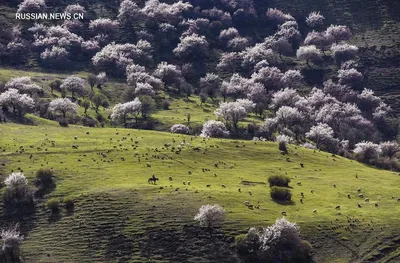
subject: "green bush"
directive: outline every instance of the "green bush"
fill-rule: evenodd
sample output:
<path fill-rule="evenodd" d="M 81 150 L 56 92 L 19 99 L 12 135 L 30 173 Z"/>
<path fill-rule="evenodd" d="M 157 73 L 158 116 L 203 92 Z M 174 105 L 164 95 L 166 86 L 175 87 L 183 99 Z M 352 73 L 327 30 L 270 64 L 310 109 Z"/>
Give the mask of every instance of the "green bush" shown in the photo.
<path fill-rule="evenodd" d="M 271 189 L 270 194 L 272 199 L 276 201 L 280 201 L 285 202 L 291 201 L 292 194 L 291 193 L 290 189 L 282 187 L 274 186 Z"/>
<path fill-rule="evenodd" d="M 55 187 L 56 186 L 53 178 L 54 176 L 54 172 L 50 169 L 46 168 L 42 168 L 37 171 L 36 176 L 36 181 L 35 183 L 38 188 L 37 193 L 37 194 L 42 195 L 51 192 Z"/>
<path fill-rule="evenodd" d="M 290 179 L 286 176 L 280 175 L 276 175 L 274 176 L 270 176 L 268 180 L 270 187 L 276 186 L 283 187 L 289 187 Z"/>
<path fill-rule="evenodd" d="M 56 198 L 51 198 L 53 199 L 49 199 L 46 204 L 46 207 L 52 211 L 52 213 L 58 213 L 59 211 L 59 207 L 60 203 L 58 199 Z"/>
<path fill-rule="evenodd" d="M 71 210 L 74 208 L 74 202 L 72 198 L 65 198 L 64 201 L 65 206 L 66 210 L 70 211 Z"/>

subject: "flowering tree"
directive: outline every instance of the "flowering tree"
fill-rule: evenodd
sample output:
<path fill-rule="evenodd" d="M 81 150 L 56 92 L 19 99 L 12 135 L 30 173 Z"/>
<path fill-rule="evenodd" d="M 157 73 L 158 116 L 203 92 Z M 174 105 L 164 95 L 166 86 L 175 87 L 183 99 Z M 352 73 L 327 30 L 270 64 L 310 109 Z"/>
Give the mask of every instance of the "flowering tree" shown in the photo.
<path fill-rule="evenodd" d="M 273 94 L 271 102 L 271 107 L 275 109 L 279 109 L 280 107 L 285 106 L 295 107 L 296 103 L 301 99 L 300 95 L 298 94 L 296 90 L 290 88 L 286 88 L 278 91 Z"/>
<path fill-rule="evenodd" d="M 74 95 L 75 93 L 81 95 L 85 94 L 86 91 L 85 86 L 85 80 L 77 76 L 70 76 L 64 80 L 61 86 L 61 89 L 65 89 L 71 92 L 71 97 L 74 98 Z"/>
<path fill-rule="evenodd" d="M 304 246 L 302 241 L 300 237 L 300 232 L 299 228 L 296 223 L 293 223 L 284 218 L 280 218 L 282 219 L 277 219 L 275 223 L 259 232 L 259 238 L 261 245 L 261 257 L 264 261 L 262 262 L 271 262 L 280 261 L 283 259 L 289 262 L 295 261 L 300 258 L 304 258 L 304 261 L 309 255 L 310 251 L 307 251 L 307 247 Z"/>
<path fill-rule="evenodd" d="M 299 70 L 289 70 L 285 72 L 282 78 L 282 80 L 283 84 L 289 87 L 289 88 L 299 86 L 299 85 L 303 80 L 303 76 Z"/>
<path fill-rule="evenodd" d="M 304 44 L 308 46 L 313 45 L 314 45 L 320 49 L 321 49 L 324 54 L 325 52 L 325 50 L 329 47 L 331 46 L 334 41 L 334 37 L 333 36 L 326 33 L 327 32 L 323 32 L 311 31 L 313 32 L 309 32 L 304 41 Z"/>
<path fill-rule="evenodd" d="M 0 235 L 3 242 L 2 249 L 4 251 L 10 251 L 14 258 L 18 258 L 20 253 L 19 250 L 24 238 L 20 233 L 19 229 L 18 231 L 19 226 L 17 223 L 16 225 L 5 228 L 1 230 L 1 234 Z"/>
<path fill-rule="evenodd" d="M 379 145 L 369 141 L 363 141 L 356 144 L 355 143 L 355 147 L 353 151 L 355 154 L 359 155 L 360 159 L 367 162 L 373 159 L 374 159 L 378 158 L 381 153 L 381 149 L 379 146 Z"/>
<path fill-rule="evenodd" d="M 173 51 L 176 56 L 184 58 L 200 58 L 208 54 L 208 49 L 209 45 L 205 37 L 204 36 L 200 36 L 196 34 L 191 34 L 193 35 L 183 36 L 180 38 L 180 42 L 176 48 Z"/>
<path fill-rule="evenodd" d="M 24 0 L 19 4 L 17 12 L 22 13 L 39 13 L 44 11 L 46 6 L 45 5 L 45 1 L 43 0 Z"/>
<path fill-rule="evenodd" d="M 354 59 L 357 55 L 358 51 L 358 47 L 345 43 L 341 44 L 334 44 L 331 46 L 331 50 L 334 58 L 336 62 L 340 64 L 341 63 L 350 60 Z"/>
<path fill-rule="evenodd" d="M 127 80 L 128 84 L 132 86 L 136 86 L 136 83 L 147 83 L 151 85 L 154 89 L 160 89 L 163 85 L 161 80 L 153 76 L 152 76 L 146 72 L 145 67 L 134 64 L 133 64 L 129 66 L 128 66 L 126 70 Z"/>
<path fill-rule="evenodd" d="M 120 5 L 119 11 L 118 18 L 123 24 L 127 25 L 131 23 L 135 20 L 137 20 L 144 16 L 137 4 L 131 0 L 123 0 Z"/>
<path fill-rule="evenodd" d="M 195 215 L 194 220 L 198 221 L 200 225 L 200 226 L 209 228 L 210 229 L 220 226 L 223 222 L 225 218 L 225 211 L 220 205 L 217 204 L 213 205 L 204 205 L 200 207 L 198 213 Z"/>
<path fill-rule="evenodd" d="M 345 41 L 351 38 L 351 33 L 350 29 L 346 26 L 338 25 L 331 25 L 328 29 L 327 27 L 326 33 L 333 36 L 337 44 L 338 43 L 341 41 Z"/>
<path fill-rule="evenodd" d="M 51 49 L 47 48 L 40 54 L 40 58 L 44 61 L 54 66 L 57 63 L 64 62 L 67 60 L 69 53 L 66 48 L 54 46 Z"/>
<path fill-rule="evenodd" d="M 241 66 L 241 57 L 239 53 L 235 52 L 230 52 L 226 53 L 222 53 L 220 60 L 217 66 L 217 69 L 233 73 Z"/>
<path fill-rule="evenodd" d="M 255 65 L 259 62 L 264 60 L 269 61 L 274 61 L 275 59 L 275 54 L 272 49 L 268 48 L 266 44 L 264 43 L 257 43 L 257 44 L 251 47 L 246 48 L 245 50 L 240 53 L 240 55 L 242 58 L 242 66 L 246 67 L 250 67 Z"/>
<path fill-rule="evenodd" d="M 96 82 L 98 86 L 98 88 L 100 88 L 101 89 L 103 85 L 107 82 L 108 78 L 107 80 L 107 76 L 105 72 L 103 72 L 99 73 L 96 77 Z"/>
<path fill-rule="evenodd" d="M 86 12 L 84 7 L 78 4 L 71 4 L 73 5 L 69 5 L 66 7 L 64 12 L 66 13 L 75 14 L 85 14 Z"/>
<path fill-rule="evenodd" d="M 255 113 L 260 115 L 261 116 L 265 108 L 266 108 L 268 99 L 268 95 L 264 87 L 261 83 L 254 83 L 254 84 L 250 86 L 249 91 L 247 95 L 247 98 L 251 101 L 255 103 Z"/>
<path fill-rule="evenodd" d="M 227 42 L 237 37 L 240 37 L 240 35 L 237 29 L 233 27 L 231 27 L 227 29 L 221 31 L 219 35 L 219 40 L 225 44 L 229 43 Z"/>
<path fill-rule="evenodd" d="M 360 72 L 353 68 L 349 69 L 342 69 L 338 71 L 338 76 L 340 84 L 344 85 L 348 85 L 354 87 L 356 87 L 362 85 L 363 79 L 364 79 L 362 74 Z"/>
<path fill-rule="evenodd" d="M 177 66 L 172 64 L 168 64 L 167 62 L 162 62 L 157 65 L 157 69 L 153 72 L 153 76 L 160 79 L 166 86 L 172 86 L 178 88 L 180 84 L 184 81 L 184 76 L 183 78 L 182 71 Z"/>
<path fill-rule="evenodd" d="M 325 18 L 325 17 L 318 12 L 311 12 L 307 18 L 306 17 L 306 22 L 309 27 L 316 27 L 322 25 Z"/>
<path fill-rule="evenodd" d="M 297 108 L 295 108 L 287 106 L 283 106 L 278 109 L 276 113 L 276 117 L 277 121 L 285 127 L 290 127 L 297 123 L 300 123 L 304 118 L 303 113 L 299 112 Z"/>
<path fill-rule="evenodd" d="M 290 14 L 286 14 L 279 10 L 280 9 L 273 8 L 269 8 L 267 11 L 266 16 L 268 20 L 278 25 L 290 20 L 295 20 Z"/>
<path fill-rule="evenodd" d="M 44 90 L 43 89 L 33 82 L 30 77 L 26 76 L 22 76 L 24 77 L 17 77 L 10 80 L 5 84 L 5 88 L 8 89 L 15 89 L 22 93 L 34 94 L 35 93 L 41 92 Z"/>
<path fill-rule="evenodd" d="M 92 58 L 93 65 L 98 68 L 106 69 L 110 70 L 116 67 L 122 69 L 124 73 L 127 67 L 127 66 L 136 63 L 143 65 L 149 63 L 152 59 L 152 48 L 150 43 L 143 40 L 139 40 L 136 45 L 132 44 L 116 44 L 112 43 L 106 46 Z"/>
<path fill-rule="evenodd" d="M 94 20 L 90 21 L 89 25 L 89 29 L 93 31 L 94 33 L 98 34 L 100 33 L 110 35 L 115 34 L 115 33 L 118 29 L 119 26 L 118 21 L 115 21 L 108 18 L 101 18 Z"/>
<path fill-rule="evenodd" d="M 208 120 L 210 121 L 207 121 L 203 124 L 202 131 L 200 135 L 202 137 L 225 137 L 229 135 L 229 131 L 227 131 L 225 124 L 219 121 L 212 120 Z"/>
<path fill-rule="evenodd" d="M 322 58 L 322 53 L 315 45 L 311 45 L 309 46 L 302 46 L 298 49 L 296 54 L 297 58 L 302 60 L 306 60 L 307 65 L 310 66 L 309 61 L 316 62 L 320 61 Z"/>
<path fill-rule="evenodd" d="M 324 144 L 324 141 L 331 141 L 333 138 L 334 131 L 333 130 L 328 124 L 324 123 L 319 123 L 316 125 L 311 127 L 310 131 L 306 133 L 306 137 L 310 139 L 316 143 L 316 146 L 319 150 L 320 144 Z"/>
<path fill-rule="evenodd" d="M 28 187 L 28 181 L 24 175 L 23 173 L 19 172 L 13 172 L 15 173 L 11 173 L 4 181 L 4 183 L 8 189 L 19 189 Z"/>
<path fill-rule="evenodd" d="M 386 156 L 390 158 L 394 157 L 400 150 L 400 148 L 399 144 L 395 141 L 387 141 L 385 142 L 381 142 L 379 145 L 380 151 L 382 155 L 382 156 Z"/>
<path fill-rule="evenodd" d="M 282 85 L 282 79 L 285 75 L 276 67 L 266 67 L 259 69 L 257 72 L 253 73 L 251 77 L 254 82 L 257 82 L 262 83 L 267 91 L 271 90 L 275 90 L 279 89 Z"/>
<path fill-rule="evenodd" d="M 220 118 L 224 119 L 226 124 L 230 122 L 232 123 L 235 130 L 237 130 L 238 126 L 238 122 L 244 119 L 247 115 L 246 109 L 242 106 L 242 104 L 238 102 L 222 102 L 219 107 L 214 113 L 217 117 L 222 117 Z"/>
<path fill-rule="evenodd" d="M 136 87 L 134 92 L 137 97 L 146 95 L 152 97 L 156 96 L 155 95 L 155 92 L 150 84 L 146 83 L 138 83 L 137 82 Z"/>
<path fill-rule="evenodd" d="M 206 93 L 213 101 L 220 89 L 222 83 L 222 79 L 217 75 L 212 73 L 207 73 L 206 76 L 200 79 L 200 86 L 204 93 Z"/>
<path fill-rule="evenodd" d="M 31 111 L 34 107 L 34 101 L 29 95 L 25 94 L 20 94 L 18 90 L 12 88 L 0 94 L 0 105 L 3 107 L 11 110 L 14 116 L 18 116 L 16 115 L 22 116 L 27 112 Z"/>
<path fill-rule="evenodd" d="M 66 98 L 59 98 L 50 102 L 49 106 L 48 111 L 56 114 L 59 112 L 61 113 L 63 118 L 65 119 L 68 112 L 69 113 L 72 115 L 75 115 L 77 112 L 79 106 L 68 99 Z"/>
<path fill-rule="evenodd" d="M 142 104 L 138 97 L 134 99 L 134 100 L 123 104 L 119 104 L 115 105 L 112 111 L 111 118 L 113 121 L 117 121 L 122 120 L 125 126 L 127 125 L 127 117 L 131 114 L 135 117 L 136 121 L 137 122 L 139 115 L 141 112 L 142 108 Z"/>
<path fill-rule="evenodd" d="M 171 131 L 172 133 L 187 134 L 190 132 L 190 129 L 186 126 L 182 124 L 175 124 L 171 127 Z"/>

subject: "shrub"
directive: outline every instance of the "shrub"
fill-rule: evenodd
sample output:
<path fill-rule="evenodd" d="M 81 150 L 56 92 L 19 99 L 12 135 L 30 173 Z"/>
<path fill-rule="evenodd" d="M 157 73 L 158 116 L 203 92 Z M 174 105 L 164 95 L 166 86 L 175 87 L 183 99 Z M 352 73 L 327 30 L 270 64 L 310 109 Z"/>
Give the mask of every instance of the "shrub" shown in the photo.
<path fill-rule="evenodd" d="M 288 152 L 286 145 L 286 142 L 284 141 L 280 141 L 279 144 L 279 150 L 284 153 L 287 154 Z"/>
<path fill-rule="evenodd" d="M 291 201 L 292 194 L 291 193 L 290 189 L 285 188 L 283 187 L 273 186 L 271 189 L 270 193 L 271 197 L 274 201 L 279 201 L 286 202 Z"/>
<path fill-rule="evenodd" d="M 38 188 L 37 193 L 40 195 L 42 195 L 49 192 L 55 188 L 55 183 L 53 179 L 54 175 L 54 173 L 52 170 L 45 168 L 41 169 L 39 169 L 36 174 L 36 181 L 35 183 Z"/>
<path fill-rule="evenodd" d="M 28 181 L 22 173 L 17 172 L 11 174 L 4 180 L 4 184 L 5 184 L 7 188 L 3 194 L 3 202 L 6 207 L 13 208 L 26 205 L 32 205 L 33 203 L 32 193 L 28 185 Z"/>
<path fill-rule="evenodd" d="M 276 175 L 274 176 L 270 176 L 268 180 L 270 187 L 276 186 L 281 187 L 289 187 L 290 179 L 286 176 L 280 175 Z"/>
<path fill-rule="evenodd" d="M 170 106 L 170 104 L 169 100 L 164 100 L 162 106 L 164 110 L 169 110 Z"/>
<path fill-rule="evenodd" d="M 68 121 L 65 119 L 59 119 L 58 122 L 61 127 L 68 127 Z"/>
<path fill-rule="evenodd" d="M 60 203 L 58 199 L 54 198 L 50 199 L 49 199 L 46 204 L 46 207 L 52 211 L 52 213 L 58 213 L 59 211 L 59 207 Z"/>
<path fill-rule="evenodd" d="M 190 131 L 188 127 L 182 124 L 174 124 L 171 128 L 171 132 L 174 133 L 184 134 L 188 134 Z"/>
<path fill-rule="evenodd" d="M 64 201 L 65 207 L 67 211 L 69 211 L 73 210 L 74 206 L 75 206 L 74 201 L 72 198 L 65 198 Z"/>

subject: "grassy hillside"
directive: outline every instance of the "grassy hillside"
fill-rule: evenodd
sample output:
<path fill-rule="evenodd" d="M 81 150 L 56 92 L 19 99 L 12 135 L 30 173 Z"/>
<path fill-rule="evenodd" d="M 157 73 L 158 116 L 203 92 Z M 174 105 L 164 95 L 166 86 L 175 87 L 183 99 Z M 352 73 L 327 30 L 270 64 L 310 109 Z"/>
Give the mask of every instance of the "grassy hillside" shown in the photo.
<path fill-rule="evenodd" d="M 37 200 L 36 213 L 22 217 L 22 228 L 26 238 L 23 246 L 23 255 L 27 262 L 214 262 L 238 262 L 231 247 L 234 236 L 247 231 L 249 226 L 268 226 L 286 210 L 288 220 L 297 222 L 301 227 L 303 237 L 311 241 L 316 252 L 315 259 L 319 262 L 395 262 L 399 260 L 398 213 L 400 209 L 397 198 L 400 179 L 397 173 L 374 169 L 353 161 L 322 152 L 290 146 L 288 156 L 280 155 L 276 143 L 214 139 L 210 140 L 158 132 L 107 128 L 103 129 L 77 127 L 63 128 L 55 126 L 23 126 L 3 123 L 0 127 L 0 172 L 3 177 L 13 171 L 22 170 L 32 183 L 36 170 L 43 167 L 54 169 L 56 176 L 57 189 L 44 198 L 72 198 L 75 203 L 74 213 L 68 213 L 63 209 L 59 216 L 52 216 L 50 211 L 45 208 L 45 200 Z M 227 221 L 218 233 L 216 241 L 210 242 L 208 235 L 198 228 L 192 218 L 200 206 L 209 203 L 219 203 L 227 210 Z M 290 177 L 294 203 L 290 205 L 281 205 L 271 201 L 267 180 L 269 176 L 286 174 Z M 250 210 L 244 205 L 243 201 L 260 202 L 260 209 Z M 156 185 L 148 184 L 147 179 L 154 174 L 161 180 Z M 2 215 L 1 226 L 8 220 L 17 219 L 9 215 Z M 358 187 L 364 195 L 363 199 L 358 197 Z M 191 186 L 183 185 L 182 181 L 191 181 Z M 305 195 L 303 205 L 300 201 L 302 191 Z M 168 179 L 169 175 L 173 177 L 172 183 Z M 72 149 L 74 143 L 79 149 Z M 365 202 L 364 198 L 369 198 L 370 202 Z M 339 204 L 341 209 L 335 209 Z"/>

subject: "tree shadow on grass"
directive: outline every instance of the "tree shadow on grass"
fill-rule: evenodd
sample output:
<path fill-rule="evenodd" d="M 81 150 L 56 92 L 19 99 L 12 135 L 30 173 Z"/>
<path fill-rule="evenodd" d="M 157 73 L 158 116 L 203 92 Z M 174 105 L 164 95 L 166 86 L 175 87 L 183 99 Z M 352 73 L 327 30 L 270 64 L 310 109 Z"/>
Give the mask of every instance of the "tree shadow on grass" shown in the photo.
<path fill-rule="evenodd" d="M 280 205 L 288 206 L 291 205 L 295 205 L 295 202 L 291 200 L 289 201 L 273 200 L 274 202 Z"/>

